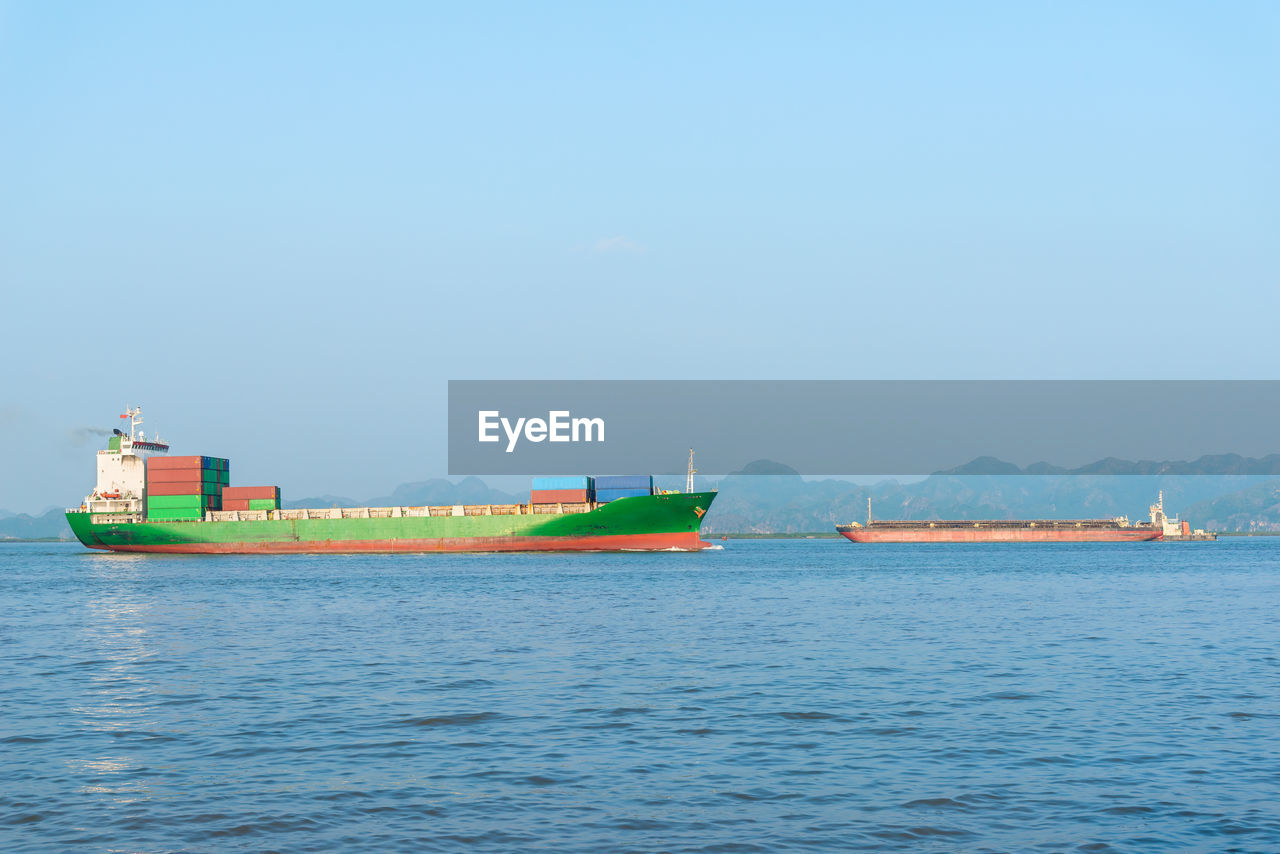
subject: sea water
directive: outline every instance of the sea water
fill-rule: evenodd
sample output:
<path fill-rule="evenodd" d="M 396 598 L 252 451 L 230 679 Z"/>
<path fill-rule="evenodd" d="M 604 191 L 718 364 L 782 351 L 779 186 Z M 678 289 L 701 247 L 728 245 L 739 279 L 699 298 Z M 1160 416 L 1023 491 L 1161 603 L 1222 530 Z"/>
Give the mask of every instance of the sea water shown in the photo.
<path fill-rule="evenodd" d="M 1280 851 L 1280 538 L 1232 538 L 1212 543 L 1059 545 L 856 545 L 840 540 L 731 540 L 715 552 L 649 554 L 198 557 L 106 555 L 68 544 L 0 545 L 0 849 L 7 851 L 1067 851 Z"/>

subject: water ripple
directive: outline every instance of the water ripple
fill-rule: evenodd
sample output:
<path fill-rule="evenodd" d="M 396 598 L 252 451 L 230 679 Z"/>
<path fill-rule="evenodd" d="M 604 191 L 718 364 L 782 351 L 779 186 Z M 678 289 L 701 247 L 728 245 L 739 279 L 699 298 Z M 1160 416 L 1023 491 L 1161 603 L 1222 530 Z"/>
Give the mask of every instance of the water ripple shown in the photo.
<path fill-rule="evenodd" d="M 0 634 L 1 841 L 4 852 L 63 850 L 619 851 L 728 852 L 820 851 L 1269 852 L 1280 850 L 1276 768 L 1280 766 L 1279 541 L 1253 537 L 1196 548 L 1033 547 L 857 549 L 837 541 L 739 542 L 702 554 L 115 559 L 69 546 L 0 546 L 0 590 L 7 612 Z"/>

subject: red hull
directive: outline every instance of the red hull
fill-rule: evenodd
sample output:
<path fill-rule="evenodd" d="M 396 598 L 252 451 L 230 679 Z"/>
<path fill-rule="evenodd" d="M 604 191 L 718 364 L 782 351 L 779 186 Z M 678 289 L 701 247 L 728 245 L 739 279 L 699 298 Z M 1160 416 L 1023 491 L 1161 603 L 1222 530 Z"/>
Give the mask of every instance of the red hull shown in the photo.
<path fill-rule="evenodd" d="M 855 543 L 1000 543 L 1017 542 L 1040 543 L 1071 542 L 1136 542 L 1160 539 L 1163 533 L 1159 530 L 1124 528 L 1100 530 L 1057 530 L 1026 528 L 932 528 L 879 530 L 863 528 L 847 529 L 842 527 L 837 529 L 841 535 Z"/>
<path fill-rule="evenodd" d="M 543 536 L 331 541 L 208 543 L 195 542 L 159 545 L 115 545 L 109 551 L 158 553 L 241 554 L 360 553 L 493 552 L 664 550 L 668 549 L 695 550 L 707 548 L 710 544 L 701 540 L 696 532 L 580 537 L 557 537 Z"/>

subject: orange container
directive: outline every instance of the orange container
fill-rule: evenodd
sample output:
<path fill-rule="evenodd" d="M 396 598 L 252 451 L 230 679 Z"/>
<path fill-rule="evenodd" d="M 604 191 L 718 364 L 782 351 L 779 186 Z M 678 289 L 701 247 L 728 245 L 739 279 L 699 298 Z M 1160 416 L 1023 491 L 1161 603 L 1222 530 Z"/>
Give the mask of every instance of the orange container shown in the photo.
<path fill-rule="evenodd" d="M 204 458 L 200 456 L 177 456 L 157 457 L 147 459 L 147 466 L 149 470 L 172 469 L 185 469 L 190 468 L 199 469 L 203 467 L 202 461 Z"/>
<path fill-rule="evenodd" d="M 243 500 L 256 499 L 270 499 L 279 500 L 280 490 L 278 486 L 241 486 L 231 487 L 223 487 L 222 493 L 224 500 L 229 499 Z"/>
<path fill-rule="evenodd" d="M 531 503 L 537 504 L 550 503 L 582 503 L 590 501 L 591 493 L 587 490 L 532 490 L 531 495 Z"/>

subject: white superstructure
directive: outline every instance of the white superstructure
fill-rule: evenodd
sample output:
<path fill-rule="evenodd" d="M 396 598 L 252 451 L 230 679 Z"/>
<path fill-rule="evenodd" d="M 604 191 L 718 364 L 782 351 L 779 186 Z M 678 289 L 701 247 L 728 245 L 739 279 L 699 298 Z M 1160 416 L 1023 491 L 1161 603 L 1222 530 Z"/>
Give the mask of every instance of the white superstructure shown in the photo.
<path fill-rule="evenodd" d="M 121 418 L 129 419 L 129 429 L 127 433 L 119 429 L 114 430 L 106 449 L 97 451 L 97 479 L 93 492 L 85 498 L 85 509 L 94 513 L 142 513 L 144 508 L 146 476 L 146 460 L 150 455 L 167 453 L 169 446 L 157 436 L 149 441 L 139 427 L 143 423 L 141 407 L 127 407 Z"/>
<path fill-rule="evenodd" d="M 1182 526 L 1180 520 L 1176 516 L 1172 518 L 1168 517 L 1163 508 L 1163 491 L 1158 492 L 1158 499 L 1157 503 L 1149 507 L 1152 527 L 1161 527 L 1165 537 L 1182 537 Z"/>

